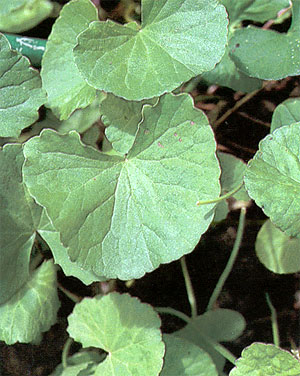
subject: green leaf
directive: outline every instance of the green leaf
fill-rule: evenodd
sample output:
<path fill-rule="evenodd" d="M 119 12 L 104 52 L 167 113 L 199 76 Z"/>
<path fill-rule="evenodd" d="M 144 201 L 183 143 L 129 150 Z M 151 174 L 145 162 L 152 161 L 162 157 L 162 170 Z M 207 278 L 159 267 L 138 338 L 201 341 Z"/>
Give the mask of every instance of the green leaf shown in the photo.
<path fill-rule="evenodd" d="M 4 304 L 0 305 L 0 340 L 6 341 L 6 344 L 12 344 L 18 342 L 26 343 L 35 342 L 40 339 L 41 333 L 47 331 L 56 321 L 56 316 L 60 305 L 57 294 L 56 281 L 56 269 L 51 261 L 46 261 L 37 269 L 33 273 L 27 282 L 9 301 Z"/>
<path fill-rule="evenodd" d="M 218 376 L 218 373 L 213 362 L 207 353 L 192 343 L 172 335 L 165 334 L 163 337 L 166 347 L 166 352 L 164 360 L 164 365 L 161 374 L 159 375 L 164 376 Z"/>
<path fill-rule="evenodd" d="M 270 132 L 272 132 L 276 129 L 284 125 L 289 125 L 293 123 L 300 122 L 300 99 L 298 98 L 294 98 L 292 99 L 288 99 L 276 107 L 272 117 L 272 120 Z"/>
<path fill-rule="evenodd" d="M 288 352 L 275 346 L 275 345 L 259 343 L 254 343 L 243 350 L 242 357 L 237 360 L 235 368 L 230 372 L 230 376 L 264 376 L 268 375 L 277 376 L 298 376 L 300 373 L 300 362 Z"/>
<path fill-rule="evenodd" d="M 162 367 L 164 351 L 164 345 L 161 338 L 160 325 L 160 319 L 151 306 L 141 303 L 137 298 L 133 298 L 126 294 L 111 293 L 105 296 L 93 298 L 86 298 L 76 305 L 73 312 L 68 319 L 69 325 L 67 330 L 72 338 L 76 341 L 82 343 L 83 347 L 98 347 L 109 353 L 106 359 L 96 367 L 95 375 L 108 376 L 118 375 L 121 376 L 143 376 L 147 373 L 147 376 L 158 375 Z"/>
<path fill-rule="evenodd" d="M 1 219 L 0 230 L 0 248 L 1 252 L 0 263 L 0 305 L 10 299 L 15 292 L 19 290 L 29 277 L 29 263 L 31 250 L 35 237 L 35 232 L 38 225 L 42 209 L 32 199 L 22 181 L 21 174 L 21 169 L 24 159 L 21 145 L 13 144 L 7 144 L 0 152 L 0 174 L 1 178 L 0 183 L 0 215 Z"/>
<path fill-rule="evenodd" d="M 26 144 L 24 150 L 26 157 L 24 172 L 26 184 L 38 203 L 45 207 L 54 226 L 61 234 L 61 242 L 69 248 L 70 259 L 82 267 L 109 278 L 131 279 L 140 277 L 156 268 L 162 263 L 168 263 L 193 250 L 202 234 L 206 231 L 213 217 L 214 204 L 198 206 L 198 201 L 212 199 L 219 196 L 219 168 L 215 153 L 215 143 L 212 131 L 204 114 L 194 108 L 191 97 L 187 95 L 174 96 L 170 94 L 162 97 L 155 107 L 145 106 L 143 110 L 143 121 L 140 125 L 134 144 L 126 157 L 111 156 L 84 145 L 80 142 L 78 134 L 60 135 L 53 131 L 46 130 L 38 137 L 30 139 Z"/>
<path fill-rule="evenodd" d="M 94 371 L 97 365 L 101 360 L 101 356 L 97 352 L 93 351 L 83 351 L 72 356 L 67 359 L 67 367 L 65 368 L 60 364 L 50 376 L 89 376 L 94 375 Z"/>
<path fill-rule="evenodd" d="M 195 344 L 207 352 L 213 360 L 220 374 L 221 373 L 225 364 L 225 360 L 210 344 L 205 341 L 205 336 L 207 336 L 211 339 L 217 342 L 232 341 L 236 339 L 241 335 L 245 328 L 245 321 L 242 315 L 235 311 L 227 309 L 218 309 L 214 311 L 208 311 L 192 320 L 192 323 L 188 324 L 182 329 L 174 333 L 175 335 L 183 338 Z M 202 336 L 198 334 L 202 334 Z"/>
<path fill-rule="evenodd" d="M 53 2 L 46 0 L 11 0 L 2 2 L 0 8 L 0 30 L 5 32 L 18 33 L 28 30 L 34 27 L 49 16 L 52 12 L 53 8 Z"/>
<path fill-rule="evenodd" d="M 106 98 L 102 103 L 100 108 L 103 122 L 107 127 L 105 131 L 106 136 L 115 151 L 125 154 L 130 150 L 134 142 L 138 126 L 142 119 L 142 107 L 146 104 L 154 104 L 157 102 L 157 98 L 152 99 L 139 102 L 132 101 L 128 101 L 110 94 L 108 94 Z"/>
<path fill-rule="evenodd" d="M 300 203 L 299 199 L 300 193 L 300 165 L 299 161 L 300 155 L 299 145 L 300 141 L 300 127 L 298 123 L 288 126 L 284 126 L 276 130 L 260 142 L 258 151 L 248 165 L 245 176 L 245 185 L 249 195 L 255 200 L 256 204 L 262 208 L 265 213 L 272 221 L 277 226 L 291 236 L 300 236 Z"/>
<path fill-rule="evenodd" d="M 48 105 L 54 113 L 59 119 L 64 120 L 68 118 L 75 109 L 88 106 L 95 98 L 96 91 L 85 82 L 81 76 L 75 64 L 72 51 L 76 43 L 76 39 L 79 34 L 88 27 L 89 23 L 98 19 L 96 8 L 90 0 L 74 0 L 64 6 L 59 17 L 56 21 L 49 36 L 42 62 L 42 68 L 41 73 L 43 85 L 48 95 Z"/>
<path fill-rule="evenodd" d="M 256 254 L 262 264 L 272 272 L 282 274 L 300 272 L 300 240 L 296 238 L 291 238 L 279 229 L 274 226 L 270 220 L 267 220 L 263 225 L 258 233 L 255 245 Z"/>
<path fill-rule="evenodd" d="M 41 80 L 38 72 L 30 67 L 29 61 L 19 53 L 10 49 L 10 45 L 5 37 L 0 34 L 0 137 L 12 137 L 17 138 L 22 130 L 36 121 L 38 117 L 38 108 L 45 103 L 46 99 L 45 93 L 41 88 Z"/>
<path fill-rule="evenodd" d="M 261 28 L 251 27 L 253 26 L 236 31 L 229 42 L 230 56 L 240 70 L 249 76 L 267 80 L 278 80 L 288 76 L 295 76 L 300 75 L 300 0 L 294 0 L 293 3 L 292 13 L 293 15 L 291 27 L 287 33 L 279 33 L 273 30 L 265 30 Z M 259 49 L 256 48 L 259 44 Z"/>
<path fill-rule="evenodd" d="M 154 97 L 173 90 L 189 79 L 213 68 L 223 55 L 227 38 L 227 19 L 224 7 L 215 0 L 204 0 L 200 1 L 188 0 L 183 0 L 179 3 L 172 0 L 159 1 L 142 0 L 142 26 L 133 23 L 121 25 L 111 21 L 102 22 L 98 21 L 90 24 L 87 30 L 78 36 L 78 44 L 74 50 L 75 61 L 83 76 L 90 85 L 98 89 L 106 91 L 129 100 L 140 100 Z"/>

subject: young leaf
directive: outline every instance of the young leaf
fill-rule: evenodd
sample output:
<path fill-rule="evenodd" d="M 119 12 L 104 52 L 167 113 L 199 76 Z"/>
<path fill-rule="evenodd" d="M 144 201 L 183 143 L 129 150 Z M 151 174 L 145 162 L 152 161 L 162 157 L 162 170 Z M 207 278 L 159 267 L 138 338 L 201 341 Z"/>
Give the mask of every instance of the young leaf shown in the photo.
<path fill-rule="evenodd" d="M 95 375 L 108 376 L 112 376 L 117 374 L 121 376 L 129 376 L 134 375 L 139 376 L 157 376 L 162 368 L 164 354 L 165 350 L 160 331 L 160 319 L 151 306 L 141 303 L 137 298 L 133 298 L 126 294 L 111 293 L 105 296 L 93 298 L 86 298 L 76 305 L 73 312 L 68 319 L 69 325 L 67 330 L 72 338 L 76 341 L 82 343 L 83 347 L 96 347 L 105 350 L 108 354 L 105 360 L 99 364 L 95 371 Z"/>
<path fill-rule="evenodd" d="M 84 351 L 75 354 L 67 359 L 67 366 L 65 369 L 61 363 L 50 376 L 91 376 L 95 374 L 94 373 L 98 363 L 101 361 L 101 356 L 95 351 Z"/>
<path fill-rule="evenodd" d="M 300 373 L 300 362 L 288 352 L 275 346 L 275 345 L 259 343 L 254 343 L 243 350 L 242 357 L 237 360 L 235 368 L 230 372 L 230 376 L 256 376 L 261 375 L 284 376 L 298 376 Z"/>
<path fill-rule="evenodd" d="M 258 151 L 248 165 L 245 176 L 245 186 L 250 197 L 254 199 L 257 205 L 261 207 L 265 213 L 272 221 L 277 226 L 291 236 L 300 236 L 300 224 L 299 220 L 300 210 L 300 204 L 299 200 L 300 192 L 300 165 L 299 161 L 300 155 L 299 145 L 300 141 L 300 127 L 298 123 L 287 126 L 284 126 L 276 130 L 260 142 Z"/>
<path fill-rule="evenodd" d="M 0 13 L 0 30 L 4 32 L 19 33 L 32 28 L 48 17 L 49 17 L 53 9 L 53 3 L 48 0 L 15 0 L 13 1 L 5 1 L 1 2 Z"/>
<path fill-rule="evenodd" d="M 300 0 L 293 0 L 292 17 L 292 23 L 288 33 L 279 33 L 273 30 L 265 30 L 261 28 L 251 27 L 246 28 L 236 31 L 229 42 L 230 56 L 240 70 L 249 76 L 267 80 L 277 80 L 289 76 L 295 76 L 300 75 Z M 256 48 L 259 44 L 259 49 Z"/>
<path fill-rule="evenodd" d="M 102 103 L 100 108 L 103 122 L 107 127 L 105 131 L 106 136 L 115 151 L 125 154 L 130 150 L 133 144 L 138 127 L 138 125 L 142 119 L 142 107 L 146 104 L 153 104 L 157 101 L 157 97 L 152 99 L 139 102 L 133 101 L 128 101 L 110 94 L 108 94 L 106 98 Z"/>
<path fill-rule="evenodd" d="M 298 98 L 292 98 L 286 100 L 282 103 L 277 106 L 273 114 L 270 132 L 272 132 L 276 129 L 282 126 L 287 125 L 291 125 L 289 124 L 300 122 L 300 99 Z"/>
<path fill-rule="evenodd" d="M 173 90 L 186 81 L 195 76 L 213 68 L 223 55 L 227 38 L 227 19 L 224 7 L 215 0 L 204 0 L 200 1 L 188 0 L 183 0 L 179 3 L 172 0 L 159 1 L 147 0 L 142 0 L 142 22 L 140 26 L 134 23 L 123 25 L 118 24 L 109 20 L 105 22 L 92 22 L 87 29 L 78 36 L 78 44 L 74 50 L 75 61 L 80 71 L 90 85 L 98 89 L 106 91 L 129 100 L 140 100 L 154 97 Z"/>
<path fill-rule="evenodd" d="M 259 232 L 256 239 L 255 248 L 257 256 L 262 264 L 272 272 L 281 274 L 290 273 L 295 273 L 300 271 L 300 240 L 296 238 L 291 238 L 279 229 L 274 226 L 270 220 L 269 220 L 264 223 Z"/>
<path fill-rule="evenodd" d="M 96 91 L 85 82 L 81 76 L 75 64 L 72 51 L 76 43 L 76 39 L 77 35 L 87 28 L 90 22 L 98 19 L 96 8 L 90 0 L 73 0 L 64 6 L 59 17 L 56 21 L 53 27 L 46 46 L 46 50 L 43 57 L 41 74 L 43 85 L 48 95 L 48 105 L 54 113 L 59 119 L 64 120 L 68 118 L 74 110 L 88 106 L 94 99 L 96 95 Z"/>
<path fill-rule="evenodd" d="M 190 342 L 172 335 L 165 334 L 163 336 L 163 340 L 166 346 L 166 353 L 164 359 L 164 365 L 160 376 L 218 376 L 218 373 L 214 364 L 208 354 L 199 347 Z"/>
<path fill-rule="evenodd" d="M 140 277 L 158 267 L 160 263 L 170 262 L 193 250 L 202 234 L 206 231 L 213 217 L 213 205 L 198 205 L 198 200 L 208 200 L 219 196 L 219 168 L 215 153 L 215 143 L 212 131 L 204 114 L 193 107 L 192 98 L 185 94 L 179 96 L 169 95 L 162 96 L 156 107 L 145 106 L 143 112 L 143 120 L 139 128 L 133 147 L 125 157 L 107 155 L 82 144 L 77 133 L 73 132 L 68 135 L 60 135 L 53 131 L 46 130 L 38 137 L 30 139 L 26 144 L 24 150 L 27 159 L 23 170 L 27 186 L 38 203 L 45 207 L 54 226 L 61 234 L 62 243 L 69 248 L 70 259 L 82 267 L 109 278 L 131 279 Z"/>
<path fill-rule="evenodd" d="M 29 61 L 19 53 L 10 49 L 10 45 L 6 38 L 0 34 L 0 137 L 10 137 L 17 138 L 23 129 L 27 127 L 36 121 L 38 117 L 38 110 L 40 106 L 44 104 L 46 100 L 46 96 L 44 92 L 41 88 L 41 80 L 38 72 L 30 67 Z"/>
<path fill-rule="evenodd" d="M 57 294 L 56 279 L 56 268 L 51 261 L 46 261 L 37 269 L 33 273 L 31 277 L 21 289 L 8 301 L 0 306 L 0 340 L 6 341 L 6 344 L 12 344 L 18 342 L 28 343 L 40 340 L 41 333 L 47 331 L 56 321 L 56 316 L 60 305 Z"/>

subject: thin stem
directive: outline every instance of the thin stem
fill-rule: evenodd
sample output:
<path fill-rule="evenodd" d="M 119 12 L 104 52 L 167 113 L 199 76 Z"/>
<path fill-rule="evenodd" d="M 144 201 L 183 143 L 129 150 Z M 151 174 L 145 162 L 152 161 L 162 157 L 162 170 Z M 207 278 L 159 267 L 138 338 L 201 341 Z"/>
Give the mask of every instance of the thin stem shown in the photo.
<path fill-rule="evenodd" d="M 76 295 L 72 293 L 66 289 L 60 284 L 58 282 L 58 288 L 71 300 L 75 303 L 79 303 L 81 300 L 81 298 Z"/>
<path fill-rule="evenodd" d="M 234 365 L 236 360 L 235 356 L 228 350 L 222 345 L 217 342 L 202 332 L 194 322 L 194 320 L 188 317 L 188 316 L 181 312 L 171 308 L 167 307 L 159 307 L 154 309 L 160 313 L 170 314 L 175 316 L 181 319 L 192 326 L 197 332 L 197 334 L 201 339 L 203 342 L 211 346 L 220 354 L 226 359 Z"/>
<path fill-rule="evenodd" d="M 243 234 L 245 225 L 246 208 L 242 208 L 240 214 L 239 221 L 236 238 L 234 244 L 232 251 L 226 266 L 218 281 L 218 282 L 211 296 L 206 311 L 212 310 L 224 285 L 226 280 L 228 277 L 232 269 L 238 253 L 240 247 Z"/>
<path fill-rule="evenodd" d="M 62 353 L 62 363 L 63 369 L 67 368 L 68 367 L 68 363 L 67 361 L 70 348 L 73 342 L 73 340 L 72 338 L 68 338 L 64 346 Z"/>
<path fill-rule="evenodd" d="M 187 292 L 188 299 L 191 307 L 191 314 L 192 318 L 198 317 L 197 316 L 197 304 L 193 288 L 189 274 L 186 262 L 185 256 L 184 256 L 180 259 L 182 271 L 184 277 L 185 283 L 186 288 Z"/>
<path fill-rule="evenodd" d="M 229 192 L 222 196 L 220 196 L 217 198 L 211 200 L 201 201 L 197 201 L 197 206 L 204 205 L 208 204 L 217 203 L 226 199 L 230 197 L 240 190 L 242 188 L 243 184 L 243 182 L 241 182 L 238 187 L 235 188 Z"/>
<path fill-rule="evenodd" d="M 268 293 L 266 293 L 266 300 L 268 305 L 271 312 L 271 320 L 272 324 L 273 340 L 275 345 L 279 347 L 280 345 L 280 341 L 278 325 L 277 318 L 277 313 L 271 301 Z"/>

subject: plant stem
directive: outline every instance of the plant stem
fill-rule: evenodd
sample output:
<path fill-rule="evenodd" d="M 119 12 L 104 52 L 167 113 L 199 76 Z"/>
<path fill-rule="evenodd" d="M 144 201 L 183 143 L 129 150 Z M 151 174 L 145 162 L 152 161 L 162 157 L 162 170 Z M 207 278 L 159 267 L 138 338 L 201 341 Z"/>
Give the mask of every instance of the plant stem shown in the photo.
<path fill-rule="evenodd" d="M 235 361 L 236 359 L 234 355 L 222 345 L 217 342 L 213 339 L 208 336 L 201 331 L 199 329 L 192 319 L 183 313 L 172 308 L 166 307 L 156 307 L 155 310 L 160 313 L 163 313 L 173 315 L 181 319 L 192 326 L 197 331 L 197 335 L 200 337 L 203 342 L 211 346 L 220 354 L 226 359 L 234 365 L 235 365 Z"/>
<path fill-rule="evenodd" d="M 73 342 L 72 338 L 68 338 L 64 346 L 62 353 L 62 363 L 63 369 L 67 368 L 68 364 L 67 363 L 68 356 L 70 348 Z"/>
<path fill-rule="evenodd" d="M 188 299 L 191 307 L 191 314 L 192 318 L 195 318 L 197 315 L 197 304 L 193 288 L 189 274 L 186 262 L 185 256 L 184 256 L 180 259 L 182 271 L 184 277 L 185 283 L 186 288 L 187 292 Z"/>
<path fill-rule="evenodd" d="M 197 206 L 204 205 L 208 204 L 217 203 L 226 199 L 230 197 L 240 190 L 242 187 L 244 183 L 240 183 L 238 187 L 235 188 L 229 192 L 222 196 L 220 196 L 217 198 L 211 200 L 201 201 L 197 201 Z"/>
<path fill-rule="evenodd" d="M 75 303 L 79 303 L 81 300 L 81 298 L 74 294 L 69 291 L 62 286 L 58 283 L 58 288 L 71 300 Z"/>
<path fill-rule="evenodd" d="M 206 311 L 212 310 L 224 285 L 226 280 L 228 277 L 233 267 L 233 265 L 236 259 L 240 247 L 243 234 L 245 225 L 246 208 L 242 208 L 240 214 L 239 221 L 236 238 L 234 244 L 232 251 L 226 266 L 218 281 L 218 282 L 210 298 Z"/>
<path fill-rule="evenodd" d="M 280 345 L 280 341 L 278 325 L 277 318 L 277 313 L 271 301 L 268 293 L 266 293 L 266 300 L 268 305 L 271 312 L 271 320 L 272 324 L 273 340 L 275 345 L 279 347 Z"/>

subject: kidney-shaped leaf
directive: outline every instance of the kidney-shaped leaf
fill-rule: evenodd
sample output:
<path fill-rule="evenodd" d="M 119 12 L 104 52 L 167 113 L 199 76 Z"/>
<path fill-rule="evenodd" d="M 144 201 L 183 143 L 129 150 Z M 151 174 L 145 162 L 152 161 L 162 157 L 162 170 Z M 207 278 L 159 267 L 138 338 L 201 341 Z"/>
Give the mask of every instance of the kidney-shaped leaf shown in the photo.
<path fill-rule="evenodd" d="M 292 98 L 286 100 L 282 103 L 277 106 L 273 114 L 270 132 L 272 132 L 276 129 L 280 127 L 285 125 L 289 125 L 295 123 L 300 122 L 300 99 L 298 98 Z"/>
<path fill-rule="evenodd" d="M 243 350 L 242 355 L 243 356 L 236 361 L 236 367 L 230 372 L 230 376 L 263 376 L 267 375 L 278 376 L 298 376 L 300 373 L 300 362 L 290 353 L 271 344 L 258 343 L 254 343 Z"/>
<path fill-rule="evenodd" d="M 213 217 L 214 204 L 199 206 L 198 200 L 208 200 L 218 197 L 220 192 L 219 179 L 220 172 L 215 153 L 215 143 L 212 131 L 204 114 L 193 107 L 192 100 L 188 95 L 174 96 L 170 94 L 162 97 L 155 107 L 145 106 L 141 123 L 133 146 L 127 155 L 123 157 L 107 155 L 82 144 L 77 133 L 73 132 L 67 135 L 60 135 L 53 131 L 46 130 L 38 137 L 30 139 L 26 144 L 24 150 L 27 159 L 23 170 L 27 186 L 37 202 L 46 207 L 49 216 L 54 226 L 61 234 L 61 239 L 64 245 L 68 246 L 71 259 L 83 267 L 105 277 L 126 279 L 137 278 L 155 269 L 161 263 L 170 262 L 193 250 L 202 234 L 206 231 Z"/>
<path fill-rule="evenodd" d="M 10 45 L 6 38 L 0 34 L 0 137 L 18 137 L 22 129 L 26 128 L 37 120 L 39 107 L 44 104 L 46 100 L 46 96 L 44 92 L 41 88 L 41 80 L 38 72 L 30 67 L 29 61 L 19 53 L 10 49 Z"/>
<path fill-rule="evenodd" d="M 79 69 L 89 84 L 98 89 L 106 91 L 130 100 L 139 100 L 154 97 L 173 90 L 182 83 L 203 72 L 212 69 L 221 58 L 224 53 L 227 36 L 227 16 L 224 7 L 215 0 L 204 0 L 200 1 L 184 0 L 178 2 L 171 0 L 160 1 L 142 0 L 142 23 L 140 27 L 135 23 L 121 25 L 111 21 L 102 22 L 98 21 L 90 24 L 88 29 L 78 36 L 78 46 L 74 49 L 75 61 Z"/>
<path fill-rule="evenodd" d="M 165 348 L 161 337 L 160 326 L 160 319 L 151 306 L 140 302 L 137 298 L 132 298 L 127 294 L 121 295 L 116 293 L 112 293 L 100 298 L 86 298 L 75 306 L 73 313 L 68 318 L 69 325 L 67 330 L 72 337 L 78 342 L 82 343 L 83 347 L 98 347 L 109 353 L 106 359 L 96 367 L 95 375 L 108 376 L 112 376 L 116 375 L 123 376 L 154 376 L 158 375 L 162 367 L 163 359 Z"/>
<path fill-rule="evenodd" d="M 296 123 L 288 126 L 284 126 L 276 130 L 270 135 L 260 142 L 259 151 L 255 154 L 254 159 L 249 162 L 245 176 L 245 185 L 249 195 L 254 199 L 257 205 L 261 207 L 267 216 L 269 216 L 274 224 L 291 236 L 300 236 L 300 151 L 299 147 L 300 143 L 300 125 Z"/>
<path fill-rule="evenodd" d="M 268 80 L 277 80 L 289 76 L 295 76 L 300 75 L 300 0 L 294 0 L 292 11 L 293 17 L 291 26 L 288 33 L 282 33 L 272 30 L 265 30 L 261 28 L 250 27 L 239 30 L 235 32 L 229 43 L 230 52 L 230 56 L 241 71 L 250 76 Z"/>
<path fill-rule="evenodd" d="M 65 5 L 60 14 L 53 27 L 46 46 L 46 50 L 42 62 L 42 67 L 41 74 L 44 87 L 48 95 L 48 105 L 57 117 L 63 120 L 68 118 L 75 109 L 88 106 L 94 100 L 96 93 L 95 89 L 89 86 L 81 76 L 75 64 L 72 51 L 76 43 L 76 39 L 77 35 L 87 28 L 90 22 L 98 19 L 97 10 L 90 0 L 75 0 Z"/>

